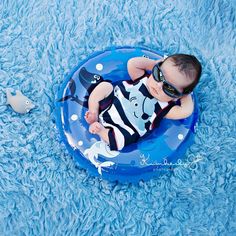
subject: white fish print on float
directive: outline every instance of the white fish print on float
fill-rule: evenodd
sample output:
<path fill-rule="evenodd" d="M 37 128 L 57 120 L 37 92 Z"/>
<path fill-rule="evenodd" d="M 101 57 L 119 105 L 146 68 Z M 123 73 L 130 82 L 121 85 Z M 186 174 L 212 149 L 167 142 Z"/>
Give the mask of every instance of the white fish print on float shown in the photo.
<path fill-rule="evenodd" d="M 84 154 L 97 169 L 99 174 L 102 175 L 102 168 L 105 167 L 109 167 L 115 164 L 115 163 L 111 161 L 99 162 L 98 160 L 98 156 L 99 154 L 109 158 L 113 158 L 117 156 L 120 153 L 117 151 L 111 151 L 108 145 L 103 141 L 100 141 L 96 142 L 89 148 L 84 151 Z"/>

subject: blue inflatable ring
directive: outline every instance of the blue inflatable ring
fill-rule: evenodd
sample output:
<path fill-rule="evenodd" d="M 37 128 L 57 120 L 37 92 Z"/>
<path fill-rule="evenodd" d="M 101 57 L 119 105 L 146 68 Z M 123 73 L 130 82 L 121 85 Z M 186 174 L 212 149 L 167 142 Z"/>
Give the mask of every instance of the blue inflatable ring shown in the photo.
<path fill-rule="evenodd" d="M 173 120 L 163 119 L 159 127 L 153 131 L 150 135 L 145 138 L 141 139 L 136 143 L 126 147 L 121 151 L 111 151 L 108 145 L 101 141 L 97 135 L 90 134 L 88 130 L 89 127 L 84 118 L 85 113 L 87 110 L 87 100 L 89 91 L 94 83 L 102 79 L 115 82 L 129 78 L 127 70 L 127 62 L 131 57 L 143 56 L 157 60 L 164 56 L 162 52 L 150 50 L 146 48 L 136 47 L 114 47 L 92 55 L 87 59 L 83 61 L 69 74 L 59 90 L 55 107 L 56 122 L 62 140 L 65 144 L 69 152 L 80 166 L 86 169 L 94 176 L 100 176 L 106 180 L 124 182 L 136 182 L 140 180 L 147 180 L 171 169 L 175 166 L 179 165 L 184 157 L 185 152 L 193 140 L 194 127 L 197 121 L 198 111 L 196 100 L 193 96 L 195 106 L 193 114 L 189 118 L 178 120 Z"/>

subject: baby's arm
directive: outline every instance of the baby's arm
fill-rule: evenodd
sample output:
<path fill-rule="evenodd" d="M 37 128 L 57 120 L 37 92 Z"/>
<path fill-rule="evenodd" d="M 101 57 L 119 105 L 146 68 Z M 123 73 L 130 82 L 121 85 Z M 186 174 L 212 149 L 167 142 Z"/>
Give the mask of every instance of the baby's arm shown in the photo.
<path fill-rule="evenodd" d="M 175 105 L 177 106 L 172 107 L 170 111 L 169 111 L 165 117 L 165 118 L 172 119 L 182 119 L 187 117 L 191 115 L 193 111 L 194 107 L 194 104 L 191 96 L 190 94 L 185 96 L 180 99 L 181 103 L 181 105 L 179 106 Z"/>
<path fill-rule="evenodd" d="M 110 94 L 113 90 L 113 86 L 111 83 L 104 81 L 97 85 L 92 92 L 89 97 L 88 104 L 88 110 L 85 114 L 85 119 L 87 122 L 87 123 L 91 124 L 97 121 L 98 119 L 99 106 L 99 102 Z"/>
<path fill-rule="evenodd" d="M 150 72 L 154 66 L 155 65 L 159 62 L 163 60 L 164 59 L 156 60 L 149 59 L 145 57 L 134 57 L 129 60 L 127 64 L 128 72 L 132 80 L 135 80 L 140 77 L 144 75 L 145 71 L 149 70 Z"/>

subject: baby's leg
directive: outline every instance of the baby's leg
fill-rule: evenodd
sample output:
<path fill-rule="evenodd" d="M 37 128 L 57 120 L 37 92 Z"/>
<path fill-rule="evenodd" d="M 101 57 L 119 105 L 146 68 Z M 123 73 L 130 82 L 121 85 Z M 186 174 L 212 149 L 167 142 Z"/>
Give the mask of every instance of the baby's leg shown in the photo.
<path fill-rule="evenodd" d="M 85 115 L 85 119 L 87 122 L 87 123 L 91 124 L 97 121 L 98 121 L 99 103 L 102 100 L 108 96 L 113 91 L 113 87 L 111 83 L 107 82 L 102 82 L 96 86 L 92 92 L 89 97 L 88 104 L 88 110 Z"/>
<path fill-rule="evenodd" d="M 94 123 L 90 125 L 89 129 L 90 133 L 99 135 L 101 139 L 105 141 L 108 145 L 109 143 L 109 137 L 108 135 L 109 129 L 104 127 L 103 125 L 98 122 L 94 122 Z"/>

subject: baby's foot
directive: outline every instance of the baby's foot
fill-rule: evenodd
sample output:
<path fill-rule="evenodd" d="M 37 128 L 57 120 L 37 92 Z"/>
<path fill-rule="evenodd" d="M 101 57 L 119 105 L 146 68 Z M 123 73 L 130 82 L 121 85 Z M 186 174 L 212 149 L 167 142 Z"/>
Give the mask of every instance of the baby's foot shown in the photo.
<path fill-rule="evenodd" d="M 89 132 L 93 134 L 98 134 L 104 129 L 105 129 L 102 124 L 99 123 L 99 122 L 95 122 L 91 124 L 89 128 Z"/>
<path fill-rule="evenodd" d="M 91 124 L 97 121 L 98 121 L 98 114 L 95 112 L 88 111 L 86 112 L 84 117 L 87 123 Z"/>

